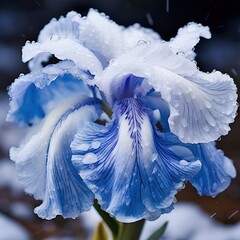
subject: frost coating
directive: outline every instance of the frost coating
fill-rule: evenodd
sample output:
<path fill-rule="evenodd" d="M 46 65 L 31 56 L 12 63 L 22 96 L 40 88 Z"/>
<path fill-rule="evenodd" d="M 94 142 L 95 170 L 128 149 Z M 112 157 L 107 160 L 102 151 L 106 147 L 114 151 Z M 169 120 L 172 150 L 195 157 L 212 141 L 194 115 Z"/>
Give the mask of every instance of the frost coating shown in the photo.
<path fill-rule="evenodd" d="M 44 202 L 34 210 L 40 217 L 50 219 L 58 215 L 65 217 L 77 217 L 81 212 L 89 210 L 95 197 L 103 209 L 120 221 L 133 222 L 142 219 L 154 220 L 162 214 L 172 211 L 176 195 L 188 180 L 196 188 L 200 195 L 204 194 L 213 196 L 226 189 L 236 174 L 233 164 L 221 151 L 217 151 L 213 141 L 229 132 L 229 125 L 234 119 L 237 109 L 236 96 L 236 86 L 230 77 L 217 71 L 208 74 L 200 71 L 193 60 L 195 56 L 194 47 L 199 41 L 201 37 L 210 38 L 209 28 L 195 23 L 190 23 L 179 30 L 177 36 L 168 42 L 162 41 L 160 36 L 152 30 L 144 28 L 137 24 L 126 28 L 115 23 L 106 15 L 91 9 L 85 18 L 75 12 L 71 12 L 58 20 L 54 19 L 42 29 L 37 42 L 27 42 L 23 48 L 23 61 L 29 61 L 30 73 L 19 77 L 10 87 L 10 109 L 7 119 L 25 126 L 38 126 L 19 148 L 12 148 L 10 156 L 16 163 L 18 176 L 28 192 Z M 43 62 L 47 62 L 52 54 L 59 59 L 59 63 L 43 67 Z"/>

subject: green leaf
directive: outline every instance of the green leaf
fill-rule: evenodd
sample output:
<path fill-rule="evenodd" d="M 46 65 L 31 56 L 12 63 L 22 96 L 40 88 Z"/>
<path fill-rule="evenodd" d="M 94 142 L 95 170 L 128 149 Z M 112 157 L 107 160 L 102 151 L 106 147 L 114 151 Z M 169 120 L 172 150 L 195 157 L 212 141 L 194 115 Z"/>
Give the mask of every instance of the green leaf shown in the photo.
<path fill-rule="evenodd" d="M 111 231 L 113 235 L 113 239 L 114 238 L 118 235 L 118 227 L 119 229 L 118 223 L 115 219 L 109 216 L 109 214 L 102 210 L 98 204 L 96 200 L 94 202 L 94 207 L 99 214 L 107 225 Z"/>
<path fill-rule="evenodd" d="M 159 240 L 159 239 L 164 233 L 167 227 L 168 223 L 169 222 L 165 222 L 159 229 L 150 236 L 147 240 Z"/>
<path fill-rule="evenodd" d="M 92 240 L 108 240 L 108 237 L 107 232 L 104 226 L 103 222 L 100 222 L 97 227 L 93 235 Z"/>

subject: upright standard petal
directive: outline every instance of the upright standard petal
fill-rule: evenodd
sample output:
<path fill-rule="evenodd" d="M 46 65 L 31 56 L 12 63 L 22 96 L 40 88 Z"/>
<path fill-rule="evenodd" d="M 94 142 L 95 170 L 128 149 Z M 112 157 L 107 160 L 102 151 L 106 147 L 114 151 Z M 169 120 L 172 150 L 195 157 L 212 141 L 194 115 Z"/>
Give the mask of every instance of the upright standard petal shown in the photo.
<path fill-rule="evenodd" d="M 38 41 L 39 43 L 43 43 L 47 41 L 49 41 L 54 38 L 67 38 L 72 40 L 75 41 L 80 39 L 79 28 L 79 23 L 81 19 L 81 15 L 76 13 L 77 12 L 69 12 L 66 17 L 62 17 L 58 20 L 54 19 L 51 20 L 49 24 L 45 25 L 45 26 L 41 31 L 38 37 Z M 42 62 L 47 62 L 51 55 L 52 54 L 48 52 L 44 52 L 39 54 L 35 57 L 29 62 L 29 67 L 31 71 L 40 70 L 42 69 Z"/>
<path fill-rule="evenodd" d="M 94 196 L 84 183 L 73 166 L 71 160 L 72 155 L 70 145 L 77 131 L 90 121 L 95 121 L 98 116 L 98 111 L 99 105 L 96 100 L 76 97 L 66 101 L 50 113 L 36 135 L 34 135 L 24 144 L 17 148 L 11 149 L 11 159 L 15 161 L 19 178 L 28 193 L 33 194 L 35 198 L 43 200 L 43 203 L 34 210 L 41 218 L 51 219 L 58 215 L 65 217 L 69 217 L 73 218 L 78 216 L 81 212 L 89 210 L 92 205 Z"/>
<path fill-rule="evenodd" d="M 38 58 L 31 64 L 33 69 L 35 64 L 42 61 L 42 55 L 47 53 L 55 55 L 58 59 L 63 60 L 72 60 L 80 68 L 84 70 L 89 71 L 94 75 L 102 71 L 102 65 L 92 51 L 83 46 L 80 36 L 79 27 L 79 17 L 78 15 L 74 17 L 72 12 L 71 14 L 68 14 L 66 18 L 61 18 L 57 21 L 53 20 L 44 28 L 40 34 L 39 38 L 39 42 L 27 42 L 23 48 L 22 52 L 23 52 L 22 58 L 24 63 L 36 57 Z M 39 69 L 39 65 L 35 68 Z M 78 18 L 76 21 L 77 16 Z"/>
<path fill-rule="evenodd" d="M 236 97 L 237 99 L 236 87 L 232 79 L 227 75 L 216 71 L 208 74 L 200 72 L 194 63 L 172 52 L 170 48 L 165 44 L 141 44 L 115 60 L 104 72 L 96 77 L 95 83 L 105 95 L 109 104 L 112 105 L 115 99 L 116 93 L 120 96 L 119 90 L 119 86 L 125 83 L 127 77 L 131 74 L 136 78 L 146 79 L 148 83 L 155 91 L 160 93 L 162 98 L 169 106 L 170 111 L 169 122 L 170 130 L 178 136 L 181 141 L 191 143 L 202 143 L 215 140 L 222 135 L 226 135 L 230 129 L 229 124 L 233 122 L 236 115 L 237 106 Z"/>
<path fill-rule="evenodd" d="M 176 192 L 183 187 L 184 180 L 188 180 L 198 172 L 201 165 L 199 161 L 191 161 L 191 152 L 187 148 L 184 155 L 173 152 L 166 145 L 164 135 L 157 132 L 151 120 L 151 112 L 147 109 L 143 108 L 139 101 L 135 99 L 124 99 L 115 103 L 113 121 L 106 126 L 94 124 L 88 125 L 83 131 L 77 134 L 71 146 L 73 153 L 73 164 L 78 170 L 80 175 L 89 188 L 94 192 L 102 208 L 115 217 L 120 221 L 127 222 L 132 222 L 144 218 L 153 220 L 160 216 L 160 214 L 171 211 Z"/>
<path fill-rule="evenodd" d="M 200 41 L 200 37 L 204 37 L 204 38 L 208 39 L 212 36 L 211 35 L 209 28 L 193 22 L 179 29 L 176 37 L 171 39 L 169 43 L 169 45 L 174 52 L 177 53 L 182 53 L 185 57 L 190 59 L 194 59 L 195 55 L 196 55 L 193 50 L 196 44 Z"/>
<path fill-rule="evenodd" d="M 200 195 L 206 195 L 215 196 L 226 189 L 230 185 L 232 178 L 236 178 L 236 169 L 234 168 L 232 160 L 224 156 L 223 151 L 216 149 L 214 141 L 210 143 L 202 144 L 194 144 L 189 147 L 197 159 L 201 160 L 202 167 L 198 174 L 190 180 L 191 184 L 195 187 Z"/>
<path fill-rule="evenodd" d="M 88 86 L 82 81 L 91 78 L 89 74 L 84 72 L 74 65 L 74 63 L 68 61 L 64 61 L 54 65 L 50 65 L 44 68 L 39 72 L 35 72 L 25 75 L 21 75 L 10 87 L 9 96 L 10 94 L 10 110 L 7 117 L 7 121 L 14 121 L 23 125 L 35 123 L 39 118 L 41 119 L 45 117 L 46 113 L 52 111 L 53 107 L 61 101 L 65 101 L 66 98 L 75 94 L 80 94 L 86 96 L 91 96 L 92 94 Z"/>
<path fill-rule="evenodd" d="M 83 19 L 80 25 L 81 40 L 84 46 L 93 51 L 98 56 L 102 59 L 103 57 L 107 63 L 112 59 L 116 57 L 122 53 L 124 48 L 124 42 L 122 32 L 123 27 L 120 26 L 111 20 L 104 14 L 92 9 L 90 9 L 87 16 Z"/>

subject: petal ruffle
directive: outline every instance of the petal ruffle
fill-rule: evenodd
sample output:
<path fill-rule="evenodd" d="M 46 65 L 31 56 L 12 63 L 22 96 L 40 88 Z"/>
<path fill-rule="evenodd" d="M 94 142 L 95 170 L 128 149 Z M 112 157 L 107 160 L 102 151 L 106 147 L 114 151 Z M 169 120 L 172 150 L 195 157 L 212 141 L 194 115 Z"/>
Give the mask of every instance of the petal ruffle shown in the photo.
<path fill-rule="evenodd" d="M 54 19 L 51 20 L 49 24 L 45 25 L 45 26 L 41 31 L 38 37 L 38 41 L 39 43 L 43 43 L 47 41 L 49 41 L 53 38 L 68 38 L 74 41 L 80 39 L 79 28 L 79 23 L 81 20 L 81 15 L 76 13 L 77 12 L 69 12 L 66 17 L 66 18 L 62 17 L 58 20 Z M 35 57 L 29 62 L 29 67 L 31 71 L 40 70 L 41 70 L 42 66 L 42 62 L 47 62 L 51 55 L 49 52 L 45 52 L 39 54 Z"/>
<path fill-rule="evenodd" d="M 175 195 L 183 186 L 184 180 L 188 180 L 199 171 L 201 165 L 199 161 L 191 161 L 192 158 L 191 151 L 183 147 L 185 151 L 173 152 L 166 145 L 164 135 L 157 132 L 153 124 L 152 124 L 149 110 L 143 108 L 140 102 L 135 99 L 124 99 L 115 103 L 114 114 L 113 121 L 106 126 L 102 126 L 95 124 L 88 125 L 83 131 L 77 134 L 71 146 L 73 153 L 73 164 L 78 170 L 80 175 L 89 188 L 94 192 L 102 208 L 114 216 L 120 221 L 129 222 L 135 221 L 144 218 L 151 220 L 155 219 L 163 213 L 171 211 L 173 203 L 175 199 Z"/>
<path fill-rule="evenodd" d="M 215 196 L 226 189 L 230 185 L 232 178 L 236 178 L 236 170 L 233 165 L 232 161 L 228 158 L 224 156 L 223 151 L 216 149 L 214 141 L 210 143 L 202 144 L 194 144 L 189 147 L 192 151 L 196 158 L 200 160 L 202 164 L 202 167 L 198 174 L 193 177 L 190 181 L 191 183 L 197 190 L 200 195 L 206 195 Z"/>
<path fill-rule="evenodd" d="M 94 54 L 90 50 L 83 46 L 80 35 L 79 23 L 80 19 L 79 15 L 73 16 L 73 13 L 69 13 L 66 18 L 61 18 L 57 21 L 53 20 L 43 29 L 39 37 L 39 42 L 33 42 L 31 43 L 27 42 L 23 48 L 23 57 L 22 55 L 23 62 L 26 62 L 36 57 L 37 57 L 36 64 L 41 61 L 42 54 L 49 53 L 55 55 L 58 59 L 63 60 L 72 60 L 77 66 L 83 70 L 89 71 L 93 74 L 96 74 L 102 71 L 102 65 Z M 34 68 L 34 64 L 32 63 L 32 68 Z M 40 53 L 40 60 L 38 59 Z M 38 68 L 39 66 L 35 67 Z"/>
<path fill-rule="evenodd" d="M 70 145 L 78 129 L 84 126 L 84 124 L 90 121 L 95 121 L 98 116 L 98 111 L 99 105 L 95 100 L 83 98 L 73 98 L 67 100 L 64 104 L 60 104 L 60 106 L 50 113 L 36 135 L 34 135 L 24 144 L 17 148 L 12 148 L 10 153 L 11 159 L 15 161 L 19 179 L 25 187 L 26 192 L 33 194 L 35 198 L 43 200 L 43 203 L 34 210 L 41 218 L 51 219 L 60 214 L 64 217 L 77 217 L 81 212 L 89 210 L 92 205 L 94 196 L 84 183 L 73 166 L 71 160 L 72 155 Z"/>
<path fill-rule="evenodd" d="M 131 74 L 139 78 L 143 78 L 147 79 L 149 85 L 153 87 L 156 92 L 160 92 L 162 97 L 169 105 L 170 112 L 169 123 L 171 131 L 177 135 L 181 141 L 191 143 L 202 143 L 215 140 L 222 135 L 226 135 L 230 129 L 228 124 L 232 123 L 236 115 L 237 106 L 236 97 L 236 87 L 232 79 L 227 75 L 216 71 L 208 74 L 203 73 L 199 71 L 193 62 L 183 57 L 172 52 L 170 48 L 165 44 L 142 44 L 115 60 L 102 74 L 97 76 L 95 83 L 105 95 L 109 105 L 113 104 L 115 93 L 119 90 L 119 86 L 124 84 L 127 77 Z"/>
<path fill-rule="evenodd" d="M 21 76 L 11 85 L 9 93 L 11 101 L 10 102 L 10 110 L 7 117 L 7 121 L 14 121 L 23 124 L 30 124 L 35 123 L 37 119 L 45 117 L 46 113 L 52 110 L 54 106 L 60 102 L 58 101 L 65 101 L 66 98 L 75 94 L 80 94 L 86 96 L 92 96 L 88 86 L 84 84 L 82 80 L 88 80 L 91 76 L 83 72 L 70 61 L 64 61 L 57 64 L 48 66 L 42 69 L 41 72 L 35 72 Z"/>
<path fill-rule="evenodd" d="M 203 38 L 209 39 L 211 38 L 211 34 L 209 28 L 193 22 L 179 29 L 176 37 L 171 39 L 169 43 L 169 45 L 174 52 L 176 53 L 180 53 L 184 54 L 185 57 L 190 59 L 194 59 L 196 54 L 195 54 L 193 50 L 196 44 L 200 41 L 200 37 L 205 37 Z"/>
<path fill-rule="evenodd" d="M 150 29 L 144 28 L 138 24 L 125 28 L 116 24 L 116 23 L 111 20 L 104 14 L 92 9 L 90 9 L 87 16 L 83 19 L 80 25 L 80 38 L 84 46 L 93 51 L 101 61 L 104 57 L 105 65 L 112 59 L 116 58 L 120 55 L 125 51 L 137 45 L 141 41 L 159 41 L 160 37 L 157 33 Z M 104 63 L 104 61 L 100 62 Z"/>

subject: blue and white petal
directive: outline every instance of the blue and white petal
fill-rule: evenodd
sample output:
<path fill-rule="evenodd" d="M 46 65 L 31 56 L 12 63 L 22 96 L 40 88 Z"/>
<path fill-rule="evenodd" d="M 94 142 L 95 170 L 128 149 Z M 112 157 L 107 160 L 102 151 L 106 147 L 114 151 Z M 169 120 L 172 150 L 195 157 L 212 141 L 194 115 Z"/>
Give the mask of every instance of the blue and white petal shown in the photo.
<path fill-rule="evenodd" d="M 65 217 L 69 217 L 73 218 L 78 216 L 81 212 L 89 210 L 92 205 L 94 197 L 92 193 L 86 186 L 78 174 L 77 170 L 73 166 L 71 160 L 72 155 L 70 145 L 78 129 L 82 127 L 88 122 L 95 121 L 99 113 L 99 105 L 94 99 L 78 98 L 75 97 L 66 101 L 51 112 L 45 120 L 43 124 L 38 130 L 37 134 L 34 135 L 18 148 L 11 148 L 10 158 L 15 161 L 19 179 L 24 185 L 26 192 L 35 196 L 35 198 L 43 200 L 43 203 L 34 210 L 41 218 L 51 219 L 58 215 Z"/>
<path fill-rule="evenodd" d="M 74 165 L 78 170 L 81 177 L 94 194 L 102 208 L 120 221 L 127 222 L 132 222 L 144 218 L 151 220 L 158 218 L 161 214 L 172 210 L 175 199 L 175 194 L 183 187 L 184 181 L 192 178 L 199 170 L 201 166 L 200 161 L 192 161 L 192 152 L 185 148 L 185 156 L 182 155 L 183 151 L 177 152 L 173 152 L 166 144 L 166 140 L 163 134 L 158 133 L 151 121 L 151 112 L 147 109 L 143 108 L 140 102 L 135 99 L 124 99 L 115 103 L 113 120 L 108 125 L 104 126 L 96 124 L 90 124 L 76 135 L 75 139 L 71 145 L 73 153 L 72 161 Z"/>
<path fill-rule="evenodd" d="M 199 24 L 192 22 L 182 28 L 179 29 L 176 37 L 171 39 L 169 43 L 169 45 L 174 52 L 183 54 L 185 57 L 190 59 L 194 59 L 196 54 L 195 55 L 194 49 L 195 45 L 200 41 L 200 37 L 205 37 L 203 38 L 209 39 L 211 38 L 211 34 L 209 28 L 209 27 Z"/>
<path fill-rule="evenodd" d="M 72 60 L 77 66 L 83 70 L 89 71 L 93 74 L 96 74 L 102 71 L 102 66 L 100 62 L 93 52 L 88 49 L 82 45 L 82 40 L 78 37 L 80 36 L 79 27 L 79 21 L 74 20 L 71 14 L 66 17 L 67 18 L 62 18 L 58 21 L 54 20 L 49 23 L 42 31 L 39 37 L 39 42 L 27 42 L 23 48 L 22 52 L 23 52 L 22 58 L 24 63 L 34 58 L 39 56 L 39 54 L 47 53 L 55 55 L 55 57 L 61 60 Z M 40 61 L 37 59 L 36 63 Z M 37 69 L 40 67 L 38 65 Z"/>
<path fill-rule="evenodd" d="M 80 94 L 86 96 L 91 96 L 92 94 L 89 88 L 82 80 L 88 81 L 92 76 L 82 71 L 71 62 L 69 61 L 64 61 L 57 64 L 47 66 L 40 71 L 31 73 L 26 75 L 21 75 L 10 87 L 9 93 L 11 101 L 10 102 L 10 110 L 7 117 L 7 121 L 14 121 L 23 124 L 23 125 L 35 123 L 38 119 L 42 119 L 48 112 L 52 110 L 55 105 L 69 97 L 75 94 Z"/>
<path fill-rule="evenodd" d="M 232 160 L 226 157 L 221 150 L 216 149 L 214 141 L 210 143 L 202 144 L 194 144 L 189 147 L 192 151 L 196 158 L 200 160 L 202 164 L 202 167 L 199 173 L 190 180 L 191 184 L 195 187 L 200 195 L 206 195 L 215 196 L 226 189 L 230 185 L 232 178 L 236 178 L 236 170 L 233 164 Z"/>
<path fill-rule="evenodd" d="M 169 104 L 170 113 L 169 120 L 170 130 L 178 136 L 181 141 L 191 143 L 200 143 L 209 142 L 217 139 L 222 135 L 226 135 L 230 129 L 228 124 L 232 123 L 236 115 L 237 106 L 236 97 L 237 99 L 236 87 L 232 79 L 227 75 L 216 71 L 208 74 L 199 71 L 193 62 L 183 57 L 172 52 L 167 44 L 141 44 L 115 60 L 104 72 L 96 77 L 95 83 L 105 95 L 110 106 L 115 100 L 116 92 L 120 97 L 119 86 L 125 84 L 127 78 L 131 73 L 135 78 L 147 79 L 149 85 L 153 87 L 155 91 L 160 93 L 163 100 Z M 124 95 L 124 89 L 121 94 Z M 133 93 L 132 97 L 136 97 Z"/>

